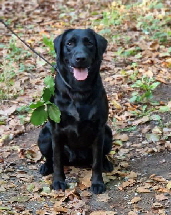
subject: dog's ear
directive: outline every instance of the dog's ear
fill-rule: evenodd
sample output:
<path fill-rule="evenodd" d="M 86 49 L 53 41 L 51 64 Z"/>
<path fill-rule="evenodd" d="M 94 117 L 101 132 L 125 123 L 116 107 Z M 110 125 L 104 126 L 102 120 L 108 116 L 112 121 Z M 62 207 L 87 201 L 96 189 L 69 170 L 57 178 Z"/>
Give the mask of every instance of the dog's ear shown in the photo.
<path fill-rule="evenodd" d="M 73 29 L 69 29 L 65 31 L 64 32 L 64 33 L 60 35 L 59 35 L 55 38 L 53 42 L 54 42 L 54 49 L 56 53 L 57 58 L 56 56 L 56 58 L 59 62 L 61 60 L 62 50 L 62 44 L 64 36 L 70 31 L 74 30 Z"/>
<path fill-rule="evenodd" d="M 53 42 L 54 42 L 54 49 L 56 53 L 56 56 L 58 57 L 56 57 L 58 61 L 60 59 L 61 51 L 61 46 L 63 34 L 62 34 L 60 35 L 59 35 L 55 38 Z"/>
<path fill-rule="evenodd" d="M 95 37 L 97 46 L 97 49 L 98 57 L 101 61 L 103 57 L 103 54 L 105 51 L 107 47 L 107 43 L 108 43 L 106 39 L 102 36 L 94 32 Z"/>

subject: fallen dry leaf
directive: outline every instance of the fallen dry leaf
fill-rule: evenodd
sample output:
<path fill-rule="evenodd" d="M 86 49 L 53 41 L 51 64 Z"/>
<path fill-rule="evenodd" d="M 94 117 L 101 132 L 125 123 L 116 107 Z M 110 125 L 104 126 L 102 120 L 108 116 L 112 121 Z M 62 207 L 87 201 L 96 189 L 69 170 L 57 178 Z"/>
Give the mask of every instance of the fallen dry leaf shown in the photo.
<path fill-rule="evenodd" d="M 25 196 L 21 195 L 19 196 L 15 196 L 10 198 L 10 201 L 13 202 L 26 202 L 31 198 L 29 196 Z"/>
<path fill-rule="evenodd" d="M 118 139 L 124 142 L 127 141 L 128 141 L 129 138 L 127 134 L 116 134 L 115 136 L 114 134 L 114 139 Z"/>
<path fill-rule="evenodd" d="M 138 187 L 137 190 L 138 193 L 149 193 L 152 192 L 148 189 L 144 187 Z"/>
<path fill-rule="evenodd" d="M 140 197 L 136 196 L 138 197 L 134 197 L 131 201 L 132 204 L 139 202 L 141 199 L 141 197 Z"/>
<path fill-rule="evenodd" d="M 91 215 L 117 215 L 117 212 L 111 211 L 95 211 L 91 213 L 89 214 Z"/>
<path fill-rule="evenodd" d="M 131 171 L 127 176 L 129 178 L 133 179 L 137 178 L 138 174 L 135 172 Z"/>
<path fill-rule="evenodd" d="M 110 199 L 109 195 L 106 193 L 102 194 L 99 194 L 97 197 L 97 201 L 106 202 Z"/>
<path fill-rule="evenodd" d="M 82 196 L 80 197 L 91 197 L 92 195 L 92 193 L 88 191 L 84 190 L 85 191 L 82 191 L 80 195 Z"/>
<path fill-rule="evenodd" d="M 127 215 L 137 215 L 139 214 L 133 211 L 131 211 L 127 213 L 129 214 Z"/>
<path fill-rule="evenodd" d="M 160 140 L 160 135 L 159 134 L 151 133 L 152 134 L 147 134 L 145 135 L 148 141 L 151 142 L 156 142 Z"/>
<path fill-rule="evenodd" d="M 2 64 L 0 79 L 0 98 L 1 102 L 0 121 L 0 163 L 1 187 L 0 214 L 30 215 L 34 214 L 45 215 L 87 215 L 93 213 L 100 215 L 99 210 L 103 215 L 110 214 L 137 215 L 141 214 L 152 215 L 170 215 L 171 207 L 171 199 L 170 192 L 171 188 L 170 177 L 170 159 L 171 143 L 170 114 L 167 110 L 171 109 L 171 76 L 170 21 L 170 14 L 171 2 L 158 0 L 146 1 L 131 1 L 127 0 L 113 1 L 85 1 L 40 0 L 22 1 L 3 0 L 1 13 L 3 18 L 17 34 L 27 42 L 50 62 L 54 62 L 55 58 L 51 51 L 53 51 L 53 39 L 67 29 L 72 28 L 84 28 L 91 26 L 108 40 L 108 46 L 103 59 L 101 70 L 102 78 L 109 102 L 109 121 L 113 134 L 125 135 L 114 141 L 109 159 L 115 164 L 114 169 L 111 173 L 103 174 L 104 182 L 108 184 L 105 194 L 109 194 L 110 199 L 105 195 L 100 197 L 102 201 L 97 201 L 98 196 L 89 191 L 91 172 L 85 171 L 79 168 L 68 167 L 64 169 L 67 179 L 67 184 L 72 188 L 78 183 L 77 187 L 72 191 L 68 189 L 64 192 L 51 190 L 52 175 L 43 177 L 37 172 L 42 162 L 38 163 L 41 158 L 38 149 L 31 144 L 36 143 L 38 134 L 41 127 L 37 128 L 29 124 L 30 113 L 25 107 L 31 102 L 36 102 L 40 97 L 44 86 L 43 79 L 48 75 L 52 75 L 50 67 L 38 57 L 28 49 L 3 26 L 1 30 L 1 40 L 0 52 Z M 132 84 L 139 80 L 143 80 L 143 76 L 154 79 L 154 83 L 159 80 L 160 84 L 152 93 L 153 98 L 144 103 L 140 101 L 129 103 L 133 92 L 139 95 L 148 91 L 140 87 L 132 88 Z M 132 205 L 129 197 L 136 192 L 137 186 L 142 187 L 152 193 L 142 193 L 142 198 L 137 206 L 137 199 L 132 199 Z M 19 193 L 30 198 L 26 203 L 18 197 L 18 201 L 10 202 L 10 198 L 20 196 Z M 46 36 L 51 44 L 51 48 L 43 42 Z M 157 120 L 150 117 L 156 113 L 160 116 Z M 163 207 L 157 203 L 152 207 L 154 200 L 163 204 Z M 124 180 L 125 184 L 116 191 L 117 188 Z M 149 174 L 153 174 L 152 179 L 147 178 Z M 18 145 L 20 152 L 13 147 Z M 55 202 L 57 207 L 52 209 Z M 129 178 L 134 180 L 126 182 Z M 147 132 L 151 135 L 146 137 Z M 160 109 L 162 106 L 167 108 Z M 162 175 L 159 177 L 154 174 Z M 75 178 L 76 182 L 71 180 Z"/>
<path fill-rule="evenodd" d="M 156 209 L 158 208 L 162 208 L 164 206 L 160 203 L 158 202 L 154 202 L 156 203 L 153 203 L 152 207 Z"/>
<path fill-rule="evenodd" d="M 68 209 L 64 207 L 60 206 L 55 206 L 54 204 L 53 210 L 56 212 L 60 212 L 67 213 L 68 211 Z"/>
<path fill-rule="evenodd" d="M 149 177 L 151 178 L 149 179 L 151 179 L 158 182 L 166 182 L 166 179 L 161 176 L 157 176 L 153 175 Z"/>
<path fill-rule="evenodd" d="M 133 185 L 135 182 L 135 180 L 131 179 L 127 179 L 129 180 L 124 182 L 118 187 L 121 191 L 122 190 L 127 187 L 132 186 L 133 186 Z"/>
<path fill-rule="evenodd" d="M 32 161 L 37 162 L 42 158 L 42 154 L 41 153 L 38 149 L 36 145 L 36 147 L 32 146 L 31 149 L 20 149 L 19 153 L 19 157 L 22 158 L 26 158 Z"/>
<path fill-rule="evenodd" d="M 156 200 L 161 201 L 167 200 L 169 198 L 163 194 L 158 194 L 160 195 L 156 195 Z"/>
<path fill-rule="evenodd" d="M 86 175 L 82 178 L 80 180 L 81 185 L 82 184 L 87 188 L 91 186 L 91 180 L 90 180 L 92 175 L 91 171 L 87 171 Z"/>
<path fill-rule="evenodd" d="M 151 119 L 147 116 L 145 116 L 137 120 L 133 121 L 132 125 L 133 123 L 133 125 L 137 125 L 145 123 Z"/>
<path fill-rule="evenodd" d="M 0 110 L 0 115 L 3 115 L 8 116 L 15 112 L 15 111 L 17 107 L 17 105 L 13 105 L 13 106 L 5 110 Z"/>
<path fill-rule="evenodd" d="M 119 103 L 118 101 L 114 100 L 112 100 L 111 103 L 116 109 L 122 109 L 122 107 Z"/>
<path fill-rule="evenodd" d="M 128 162 L 120 162 L 120 166 L 126 168 L 130 165 L 129 164 Z"/>

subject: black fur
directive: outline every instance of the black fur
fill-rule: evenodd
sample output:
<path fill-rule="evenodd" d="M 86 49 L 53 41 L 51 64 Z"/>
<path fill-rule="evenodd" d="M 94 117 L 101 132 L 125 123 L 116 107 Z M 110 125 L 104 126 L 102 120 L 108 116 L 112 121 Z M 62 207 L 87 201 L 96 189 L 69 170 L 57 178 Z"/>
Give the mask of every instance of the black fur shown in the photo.
<path fill-rule="evenodd" d="M 106 124 L 108 116 L 108 104 L 106 94 L 101 79 L 99 71 L 102 58 L 107 46 L 107 42 L 105 38 L 97 34 L 92 29 L 70 29 L 57 37 L 54 41 L 55 50 L 57 54 L 57 65 L 60 72 L 65 81 L 71 86 L 71 90 L 62 80 L 58 73 L 55 78 L 55 93 L 53 101 L 59 108 L 61 112 L 61 120 L 59 124 L 55 123 L 51 121 L 46 124 L 41 131 L 39 136 L 38 143 L 41 153 L 46 159 L 45 163 L 41 166 L 40 171 L 41 175 L 47 175 L 53 172 L 53 188 L 56 190 L 61 189 L 64 191 L 66 187 L 64 171 L 64 165 L 70 165 L 85 166 L 92 165 L 92 183 L 91 188 L 92 192 L 98 194 L 105 191 L 105 187 L 102 176 L 102 170 L 107 171 L 113 171 L 113 165 L 107 160 L 106 155 L 110 152 L 112 145 L 112 133 L 110 128 Z M 84 80 L 77 80 L 73 74 L 73 68 L 88 68 L 88 77 Z"/>

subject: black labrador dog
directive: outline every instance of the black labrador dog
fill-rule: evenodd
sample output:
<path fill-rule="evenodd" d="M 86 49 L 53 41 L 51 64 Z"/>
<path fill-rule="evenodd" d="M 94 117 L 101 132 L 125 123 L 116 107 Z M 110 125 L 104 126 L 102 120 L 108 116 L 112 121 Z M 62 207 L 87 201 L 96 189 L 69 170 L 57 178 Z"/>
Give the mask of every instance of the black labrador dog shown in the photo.
<path fill-rule="evenodd" d="M 66 186 L 64 170 L 64 165 L 92 165 L 92 182 L 91 189 L 94 194 L 99 194 L 105 191 L 105 187 L 102 176 L 102 171 L 113 171 L 113 164 L 105 157 L 110 152 L 112 145 L 112 131 L 106 123 L 108 118 L 108 103 L 106 95 L 99 72 L 102 58 L 107 46 L 107 40 L 90 29 L 68 29 L 54 40 L 54 46 L 57 56 L 57 63 L 58 73 L 55 78 L 55 93 L 53 99 L 54 104 L 58 106 L 61 112 L 61 120 L 58 124 L 52 121 L 50 121 L 44 126 L 39 135 L 38 144 L 41 152 L 46 159 L 45 163 L 41 167 L 39 172 L 43 175 L 47 175 L 53 172 L 53 189 L 57 190 L 60 189 L 65 190 Z"/>

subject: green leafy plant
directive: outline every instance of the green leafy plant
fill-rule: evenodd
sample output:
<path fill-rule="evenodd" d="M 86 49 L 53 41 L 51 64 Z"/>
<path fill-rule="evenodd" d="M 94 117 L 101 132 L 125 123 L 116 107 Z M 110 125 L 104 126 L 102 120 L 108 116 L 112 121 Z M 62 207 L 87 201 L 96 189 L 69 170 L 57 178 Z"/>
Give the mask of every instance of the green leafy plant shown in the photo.
<path fill-rule="evenodd" d="M 105 25 L 105 26 L 116 25 L 120 25 L 122 22 L 123 18 L 119 12 L 113 8 L 112 9 L 111 11 L 104 12 L 103 15 L 103 20 L 102 18 L 101 23 Z"/>
<path fill-rule="evenodd" d="M 12 35 L 9 41 L 9 43 L 5 44 L 1 44 L 0 48 L 3 48 L 4 52 L 2 59 L 2 63 L 0 66 L 0 70 L 2 70 L 0 74 L 0 84 L 2 83 L 0 91 L 0 99 L 9 99 L 14 98 L 22 94 L 22 88 L 18 89 L 14 86 L 15 83 L 17 79 L 17 75 L 20 73 L 25 72 L 29 72 L 33 70 L 35 66 L 28 63 L 24 63 L 26 62 L 22 60 L 28 59 L 31 55 L 31 53 L 23 48 L 18 46 L 16 36 Z"/>
<path fill-rule="evenodd" d="M 120 48 L 116 51 L 118 52 L 115 52 L 115 55 L 118 56 L 126 58 L 126 57 L 138 55 L 137 54 L 140 50 L 141 52 L 141 48 L 139 47 L 133 47 L 127 50 L 124 50 L 124 48 Z"/>
<path fill-rule="evenodd" d="M 152 98 L 153 97 L 152 93 L 153 91 L 160 83 L 155 81 L 153 78 L 151 78 L 144 76 L 145 77 L 141 77 L 143 78 L 138 80 L 132 85 L 133 88 L 137 88 L 139 89 L 138 93 L 137 91 L 132 93 L 132 97 L 130 98 L 130 102 L 136 102 L 145 103 L 149 102 Z"/>
<path fill-rule="evenodd" d="M 141 117 L 146 116 L 150 114 L 155 111 L 155 108 L 151 107 L 153 108 L 146 106 L 148 105 L 143 105 L 140 107 L 141 108 L 134 111 L 131 111 L 131 113 L 135 116 Z"/>
<path fill-rule="evenodd" d="M 147 11 L 146 15 L 138 16 L 136 25 L 138 29 L 141 29 L 145 34 L 150 36 L 152 39 L 156 39 L 163 43 L 167 42 L 171 40 L 171 33 L 170 26 L 169 28 L 171 18 L 170 17 L 169 13 L 165 13 L 164 15 L 158 16 L 157 17 L 155 13 L 151 13 L 152 10 L 158 11 L 166 7 L 164 5 L 161 1 L 162 0 L 158 0 L 149 2 L 149 6 L 148 4 L 149 9 Z"/>
<path fill-rule="evenodd" d="M 117 132 L 129 132 L 137 130 L 137 126 L 130 126 L 120 129 L 118 129 Z"/>
<path fill-rule="evenodd" d="M 55 54 L 53 40 L 52 39 L 47 37 L 48 36 L 44 36 L 43 39 L 43 43 L 47 46 L 49 50 L 49 54 L 53 57 L 55 57 Z"/>
<path fill-rule="evenodd" d="M 54 95 L 55 85 L 54 80 L 52 76 L 47 76 L 44 80 L 45 87 L 44 87 L 42 96 L 38 102 L 30 104 L 30 108 L 34 109 L 31 116 L 31 120 L 30 120 L 33 125 L 41 125 L 49 119 L 55 121 L 53 122 L 59 123 L 60 121 L 60 114 L 61 114 L 59 109 L 55 104 L 50 101 L 51 97 Z"/>
<path fill-rule="evenodd" d="M 115 2 L 110 5 L 110 9 L 106 11 L 106 10 L 103 12 L 102 17 L 104 18 L 100 19 L 95 19 L 93 22 L 94 26 L 95 25 L 99 24 L 105 26 L 106 30 L 105 31 L 107 30 L 109 32 L 105 32 L 105 34 L 108 33 L 110 34 L 111 32 L 108 27 L 112 26 L 116 26 L 121 25 L 125 17 L 125 14 L 120 12 L 120 6 L 122 6 L 122 2 L 121 1 L 117 1 L 117 3 Z M 93 14 L 96 15 L 97 15 L 97 13 Z"/>
<path fill-rule="evenodd" d="M 18 61 L 26 58 L 31 57 L 31 53 L 29 51 L 17 46 L 16 38 L 13 34 L 9 42 L 9 44 L 7 48 L 10 50 L 8 54 L 5 58 L 9 60 L 11 60 Z"/>
<path fill-rule="evenodd" d="M 60 121 L 60 114 L 61 114 L 59 109 L 55 104 L 50 101 L 52 96 L 54 95 L 55 86 L 54 79 L 52 76 L 47 76 L 44 80 L 45 87 L 44 87 L 42 95 L 40 99 L 40 100 L 35 103 L 31 103 L 30 106 L 31 109 L 34 109 L 32 113 L 31 118 L 30 120 L 33 125 L 41 125 L 47 121 L 49 119 L 57 123 L 61 122 Z M 49 54 L 51 54 L 54 58 L 55 54 L 53 41 L 52 39 L 45 36 L 43 38 L 43 42 L 45 46 L 49 49 Z"/>

